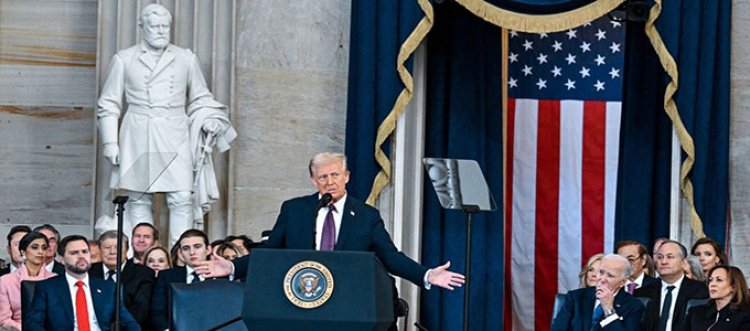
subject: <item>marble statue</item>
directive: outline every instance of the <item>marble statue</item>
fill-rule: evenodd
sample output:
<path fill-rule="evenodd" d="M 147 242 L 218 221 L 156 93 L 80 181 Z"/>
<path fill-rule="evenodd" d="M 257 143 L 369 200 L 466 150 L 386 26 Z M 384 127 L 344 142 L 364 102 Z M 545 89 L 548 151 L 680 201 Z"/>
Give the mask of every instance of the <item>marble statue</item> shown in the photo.
<path fill-rule="evenodd" d="M 164 192 L 169 210 L 169 232 L 170 244 L 174 243 L 185 230 L 194 227 L 194 220 L 202 220 L 203 215 L 219 197 L 211 154 L 214 148 L 220 152 L 226 151 L 236 134 L 230 123 L 227 107 L 215 100 L 203 77 L 197 56 L 190 50 L 178 47 L 170 43 L 171 13 L 160 4 L 151 4 L 144 7 L 139 18 L 142 40 L 137 44 L 114 55 L 109 65 L 109 73 L 99 98 L 96 113 L 103 150 L 102 154 L 113 166 L 111 188 L 127 191 L 129 199 L 126 209 L 124 232 L 129 234 L 134 225 L 141 222 L 153 223 L 152 210 L 152 193 Z"/>

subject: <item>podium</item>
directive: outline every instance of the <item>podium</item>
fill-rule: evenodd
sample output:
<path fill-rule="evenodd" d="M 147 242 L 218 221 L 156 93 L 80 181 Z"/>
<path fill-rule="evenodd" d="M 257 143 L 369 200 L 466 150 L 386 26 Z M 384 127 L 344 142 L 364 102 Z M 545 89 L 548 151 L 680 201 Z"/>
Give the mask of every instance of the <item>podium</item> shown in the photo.
<path fill-rule="evenodd" d="M 393 321 L 393 293 L 392 280 L 379 260 L 370 252 L 331 251 L 327 252 L 307 250 L 273 249 L 265 249 L 255 248 L 250 254 L 245 288 L 242 318 L 250 330 L 256 331 L 273 330 L 345 330 L 349 331 L 366 330 L 387 330 Z"/>

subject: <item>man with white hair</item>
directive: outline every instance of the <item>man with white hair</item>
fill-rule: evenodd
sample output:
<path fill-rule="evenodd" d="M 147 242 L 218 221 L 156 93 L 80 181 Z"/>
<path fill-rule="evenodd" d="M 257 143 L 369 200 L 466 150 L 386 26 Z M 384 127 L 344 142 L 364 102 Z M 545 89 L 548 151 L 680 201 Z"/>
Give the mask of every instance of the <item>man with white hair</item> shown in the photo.
<path fill-rule="evenodd" d="M 608 254 L 602 258 L 596 287 L 591 287 L 572 290 L 566 295 L 564 305 L 553 321 L 551 331 L 578 331 L 601 330 L 640 330 L 640 321 L 645 308 L 641 302 L 626 292 L 623 288 L 632 272 L 632 267 L 626 258 L 616 254 Z"/>
<path fill-rule="evenodd" d="M 218 199 L 218 190 L 209 151 L 214 143 L 220 152 L 226 151 L 236 134 L 230 124 L 226 106 L 216 101 L 209 90 L 202 74 L 197 56 L 192 51 L 170 44 L 171 13 L 160 4 L 149 4 L 143 8 L 139 21 L 143 36 L 141 42 L 114 55 L 109 65 L 109 73 L 98 102 L 97 115 L 104 156 L 114 165 L 111 187 L 128 191 L 129 198 L 124 233 L 130 233 L 133 225 L 143 222 L 152 223 L 152 193 L 165 192 L 169 211 L 170 244 L 175 242 L 182 232 L 192 227 L 194 219 L 200 219 L 211 203 Z M 127 104 L 127 111 L 122 116 L 124 109 L 123 98 Z M 118 131 L 118 121 L 122 122 Z"/>

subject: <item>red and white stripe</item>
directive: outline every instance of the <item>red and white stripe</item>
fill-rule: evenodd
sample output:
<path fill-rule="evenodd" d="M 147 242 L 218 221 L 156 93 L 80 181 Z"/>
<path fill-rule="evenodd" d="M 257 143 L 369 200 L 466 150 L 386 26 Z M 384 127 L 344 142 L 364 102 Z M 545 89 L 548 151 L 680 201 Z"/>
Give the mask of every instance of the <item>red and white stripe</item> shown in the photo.
<path fill-rule="evenodd" d="M 509 99 L 507 113 L 505 230 L 506 268 L 506 330 L 549 330 L 554 296 L 579 286 L 578 276 L 581 266 L 590 255 L 613 250 L 614 219 L 621 110 L 621 102 L 557 100 Z"/>

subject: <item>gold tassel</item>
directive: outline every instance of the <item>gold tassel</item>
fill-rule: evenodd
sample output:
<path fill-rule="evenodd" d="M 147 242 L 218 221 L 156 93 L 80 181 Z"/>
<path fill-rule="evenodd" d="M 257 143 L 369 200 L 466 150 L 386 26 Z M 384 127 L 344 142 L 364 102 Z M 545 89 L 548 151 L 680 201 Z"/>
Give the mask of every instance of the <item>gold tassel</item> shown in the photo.
<path fill-rule="evenodd" d="M 418 46 L 422 43 L 433 26 L 434 18 L 434 12 L 429 0 L 416 0 L 424 14 L 422 18 L 401 46 L 398 55 L 396 64 L 399 75 L 404 87 L 397 98 L 394 105 L 389 113 L 379 127 L 377 132 L 374 151 L 375 160 L 379 164 L 380 169 L 374 180 L 369 197 L 367 199 L 366 203 L 374 206 L 380 194 L 390 181 L 391 175 L 391 162 L 380 147 L 395 130 L 396 121 L 399 116 L 406 108 L 413 96 L 414 84 L 413 79 L 406 67 L 405 63 L 409 57 L 413 54 Z"/>
<path fill-rule="evenodd" d="M 686 158 L 681 167 L 680 176 L 680 184 L 681 190 L 689 205 L 691 220 L 691 225 L 694 235 L 698 238 L 702 238 L 706 236 L 703 229 L 703 225 L 700 217 L 695 207 L 693 187 L 688 175 L 695 161 L 695 149 L 693 139 L 685 127 L 679 113 L 673 97 L 679 86 L 678 68 L 673 57 L 669 52 L 654 24 L 656 20 L 660 16 L 662 7 L 662 0 L 656 0 L 651 10 L 645 26 L 645 31 L 659 58 L 662 66 L 671 79 L 666 88 L 664 99 L 664 108 L 666 113 L 673 123 L 677 136 L 683 151 L 686 153 Z"/>
<path fill-rule="evenodd" d="M 533 15 L 518 13 L 500 8 L 493 5 L 484 0 L 457 0 L 455 1 L 477 16 L 497 26 L 504 28 L 521 32 L 537 33 L 548 32 L 557 32 L 570 29 L 592 21 L 612 11 L 626 0 L 599 0 L 576 9 L 556 14 L 538 15 Z"/>

